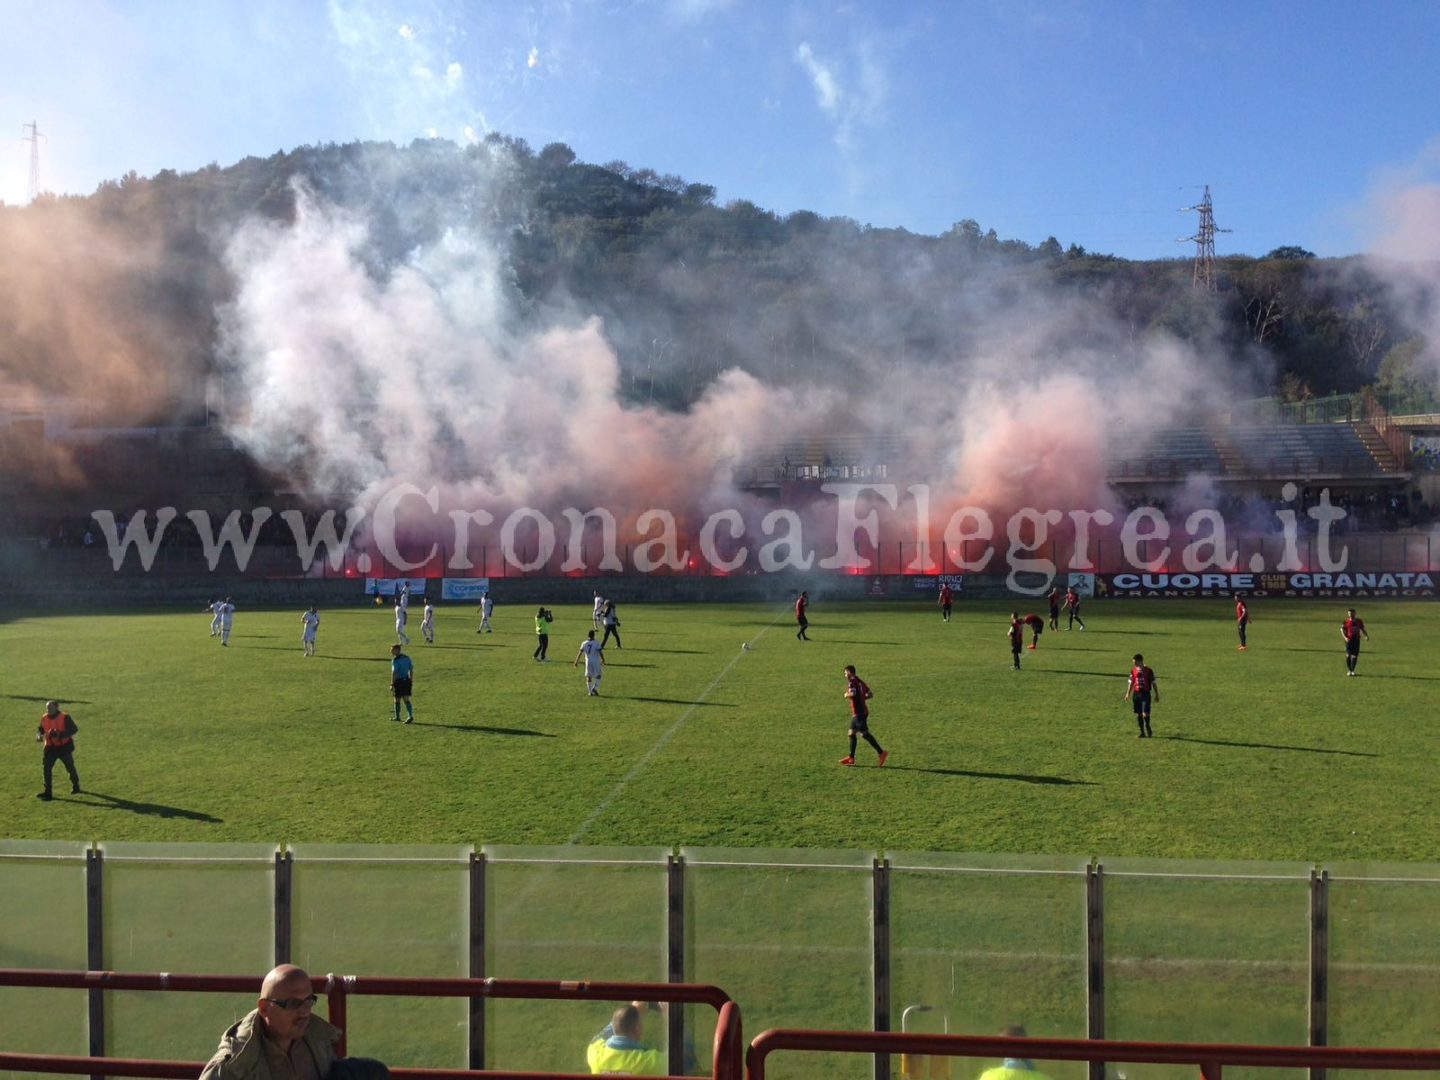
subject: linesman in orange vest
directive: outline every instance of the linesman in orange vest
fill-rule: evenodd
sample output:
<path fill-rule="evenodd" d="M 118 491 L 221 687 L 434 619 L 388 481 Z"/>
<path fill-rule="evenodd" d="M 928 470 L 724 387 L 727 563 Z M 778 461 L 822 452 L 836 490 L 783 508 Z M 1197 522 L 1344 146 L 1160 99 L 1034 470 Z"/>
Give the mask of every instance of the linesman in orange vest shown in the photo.
<path fill-rule="evenodd" d="M 36 737 L 44 746 L 43 763 L 44 789 L 36 797 L 47 801 L 52 799 L 52 774 L 56 760 L 60 761 L 68 772 L 72 785 L 72 793 L 81 793 L 80 779 L 73 760 L 74 746 L 74 736 L 78 730 L 77 726 L 68 714 L 60 711 L 58 700 L 49 700 L 41 718 Z"/>

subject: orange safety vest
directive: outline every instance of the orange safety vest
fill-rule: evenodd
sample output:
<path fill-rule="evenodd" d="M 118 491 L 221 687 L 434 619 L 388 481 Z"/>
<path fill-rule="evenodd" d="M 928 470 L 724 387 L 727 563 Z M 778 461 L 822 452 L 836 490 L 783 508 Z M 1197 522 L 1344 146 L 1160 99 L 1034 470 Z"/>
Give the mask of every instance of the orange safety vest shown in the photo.
<path fill-rule="evenodd" d="M 70 719 L 68 715 L 62 712 L 52 717 L 47 713 L 42 714 L 40 726 L 44 737 L 44 743 L 47 747 L 58 748 L 67 748 L 73 746 L 73 738 L 65 732 Z"/>

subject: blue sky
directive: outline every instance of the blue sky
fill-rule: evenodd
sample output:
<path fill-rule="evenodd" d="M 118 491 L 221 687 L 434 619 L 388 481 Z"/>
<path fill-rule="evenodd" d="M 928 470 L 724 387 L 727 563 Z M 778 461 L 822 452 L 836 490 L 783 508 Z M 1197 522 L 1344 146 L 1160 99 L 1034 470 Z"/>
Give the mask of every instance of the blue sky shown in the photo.
<path fill-rule="evenodd" d="M 127 0 L 0 0 L 0 117 L 13 132 L 0 162 L 0 200 L 25 201 L 29 147 L 20 140 L 22 123 L 39 122 L 43 187 L 82 194 L 130 170 L 189 169 L 314 142 L 441 136 L 459 141 L 495 130 L 541 145 L 563 140 L 588 162 L 619 160 L 717 186 L 721 202 L 744 197 L 783 214 L 799 209 L 936 234 L 962 218 L 1036 244 L 1047 236 L 1134 258 L 1188 257 L 1196 216 L 1177 212 L 1212 185 L 1220 251 L 1256 254 L 1293 243 L 1330 256 L 1371 249 L 1366 210 L 1383 186 L 1440 180 L 1440 4 L 1422 0 L 1214 3 L 997 0 L 847 3 L 722 0 L 609 0 L 517 3 L 446 0 Z"/>

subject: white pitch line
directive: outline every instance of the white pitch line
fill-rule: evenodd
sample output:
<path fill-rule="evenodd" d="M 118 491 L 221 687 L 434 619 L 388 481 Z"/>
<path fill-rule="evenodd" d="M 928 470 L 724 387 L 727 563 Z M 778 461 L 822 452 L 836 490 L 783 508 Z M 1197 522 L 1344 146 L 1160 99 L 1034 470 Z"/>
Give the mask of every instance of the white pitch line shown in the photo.
<path fill-rule="evenodd" d="M 677 719 L 626 773 L 611 791 L 584 820 L 569 840 L 568 845 L 576 845 L 590 828 L 619 797 L 630 783 L 675 735 L 688 719 L 746 653 L 742 648 L 700 694 L 698 700 L 687 707 Z M 760 630 L 748 644 L 757 641 L 781 619 L 781 614 Z"/>

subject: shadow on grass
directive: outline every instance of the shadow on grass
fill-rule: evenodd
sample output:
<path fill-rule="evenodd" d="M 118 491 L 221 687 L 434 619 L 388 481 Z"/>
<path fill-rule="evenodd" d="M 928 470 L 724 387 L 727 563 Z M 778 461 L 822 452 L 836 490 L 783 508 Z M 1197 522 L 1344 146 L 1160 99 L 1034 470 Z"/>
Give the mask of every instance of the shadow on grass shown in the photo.
<path fill-rule="evenodd" d="M 1038 785 L 1053 786 L 1100 786 L 1094 782 L 1078 780 L 1064 777 L 1029 774 L 1018 774 L 973 770 L 926 768 L 886 765 L 885 770 L 908 771 L 936 775 L 988 779 L 1006 780 Z"/>
<path fill-rule="evenodd" d="M 1112 679 L 1122 681 L 1127 677 L 1122 673 L 1077 671 L 1065 669 L 1048 669 L 1042 668 L 1028 669 L 1024 670 L 1035 670 L 1043 673 L 1072 675 Z"/>
<path fill-rule="evenodd" d="M 44 705 L 53 698 L 46 696 L 34 696 L 14 694 L 0 694 L 0 699 L 38 703 Z M 63 695 L 53 699 L 60 702 L 62 706 L 69 705 L 88 705 L 94 703 L 88 700 L 69 698 Z"/>
<path fill-rule="evenodd" d="M 839 639 L 823 637 L 818 639 L 809 639 L 823 643 L 859 645 L 868 646 L 884 646 L 903 647 L 906 643 L 891 641 L 873 640 Z"/>
<path fill-rule="evenodd" d="M 218 824 L 223 823 L 223 819 L 199 812 L 162 804 L 138 802 L 85 789 L 79 796 L 72 795 L 64 800 L 58 793 L 55 801 L 70 801 L 99 808 L 126 811 L 144 816 L 154 816 L 166 819 L 177 819 Z"/>
<path fill-rule="evenodd" d="M 473 733 L 525 737 L 557 738 L 554 734 L 535 730 L 510 728 L 481 725 L 451 724 L 414 720 L 412 726 L 418 727 L 441 728 L 451 730 Z"/>
<path fill-rule="evenodd" d="M 1368 757 L 1380 757 L 1378 753 L 1314 747 L 1223 740 L 1205 739 L 1182 735 L 1163 735 L 1162 739 L 1217 746 L 1303 752 L 1334 755 Z"/>
<path fill-rule="evenodd" d="M 1102 634 L 1112 634 L 1126 636 L 1170 636 L 1170 632 L 1161 630 L 1130 630 L 1098 629 L 1095 631 L 1074 631 L 1079 632 Z"/>
<path fill-rule="evenodd" d="M 312 658 L 316 659 L 338 661 L 362 662 L 390 664 L 390 656 L 355 656 L 318 653 Z"/>
<path fill-rule="evenodd" d="M 704 655 L 706 650 L 677 649 L 641 648 L 632 651 L 648 653 L 654 653 L 684 655 Z"/>
<path fill-rule="evenodd" d="M 654 664 L 645 664 L 625 663 L 607 660 L 604 662 L 606 668 L 616 668 L 653 669 L 658 666 Z"/>
<path fill-rule="evenodd" d="M 642 696 L 613 696 L 620 700 L 627 700 L 640 702 L 710 707 L 737 708 L 735 704 L 727 703 L 692 700 Z"/>
<path fill-rule="evenodd" d="M 1357 673 L 1357 677 L 1361 677 L 1377 679 L 1395 679 L 1425 681 L 1440 681 L 1440 676 L 1407 675 L 1403 674 L 1383 674 Z"/>

